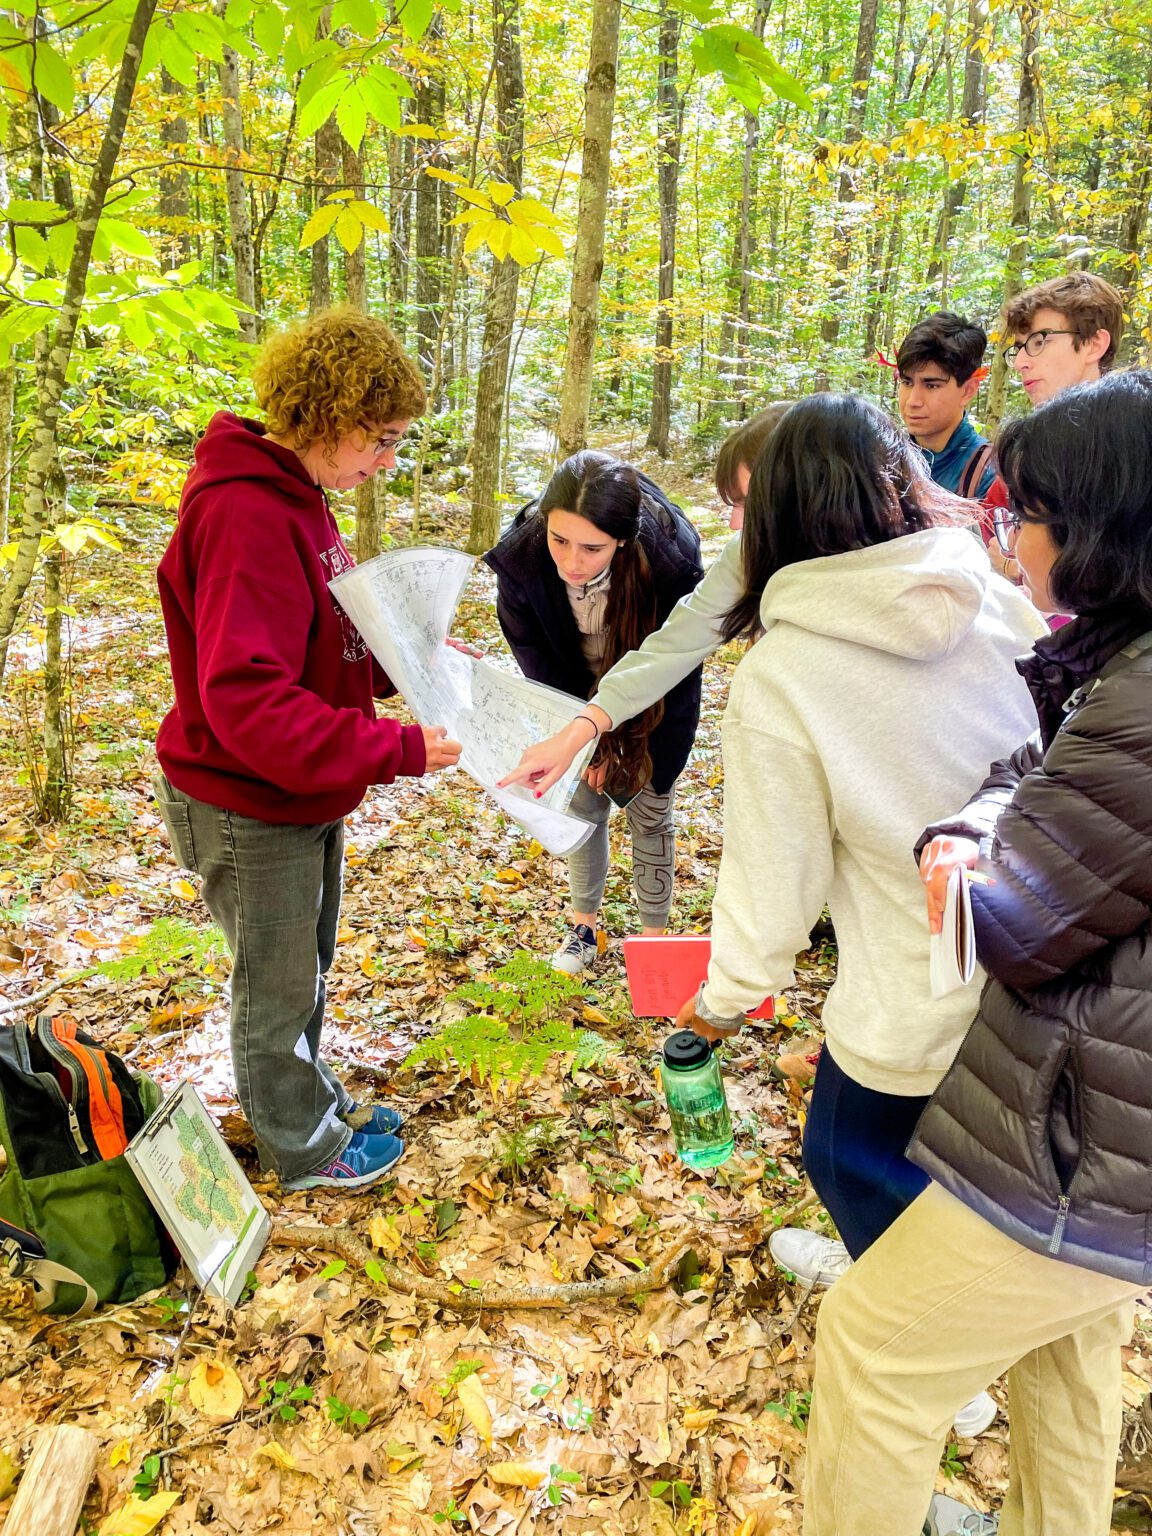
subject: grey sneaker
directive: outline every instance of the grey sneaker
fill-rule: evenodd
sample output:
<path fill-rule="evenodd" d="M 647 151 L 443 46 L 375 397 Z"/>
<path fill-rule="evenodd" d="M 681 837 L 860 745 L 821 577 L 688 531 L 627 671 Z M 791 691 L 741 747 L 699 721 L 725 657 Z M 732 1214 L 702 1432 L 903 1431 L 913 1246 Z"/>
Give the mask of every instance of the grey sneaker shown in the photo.
<path fill-rule="evenodd" d="M 804 1229 L 780 1228 L 770 1236 L 769 1245 L 771 1256 L 779 1267 L 794 1274 L 799 1280 L 825 1286 L 831 1285 L 851 1267 L 852 1260 L 844 1244 L 835 1239 Z"/>
<path fill-rule="evenodd" d="M 564 942 L 551 958 L 551 965 L 553 969 L 574 977 L 581 975 L 585 969 L 593 964 L 599 955 L 595 931 L 587 924 L 577 924 L 570 929 Z"/>
<path fill-rule="evenodd" d="M 982 1514 L 946 1495 L 935 1493 L 932 1498 L 928 1516 L 922 1529 L 922 1536 L 995 1536 L 999 1529 L 999 1516 L 995 1514 Z"/>

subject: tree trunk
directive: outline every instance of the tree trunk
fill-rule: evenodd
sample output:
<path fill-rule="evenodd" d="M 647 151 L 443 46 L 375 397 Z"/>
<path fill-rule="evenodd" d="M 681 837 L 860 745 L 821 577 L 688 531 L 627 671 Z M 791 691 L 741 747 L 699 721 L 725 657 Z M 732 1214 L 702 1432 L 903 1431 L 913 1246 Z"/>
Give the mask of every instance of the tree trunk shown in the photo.
<path fill-rule="evenodd" d="M 221 115 L 223 138 L 222 154 L 226 166 L 225 179 L 236 297 L 247 309 L 239 315 L 241 337 L 254 344 L 258 336 L 254 251 L 250 212 L 246 194 L 244 172 L 245 152 L 238 57 L 234 49 L 225 46 L 218 70 L 222 93 Z M 224 16 L 227 0 L 215 0 L 216 14 Z"/>
<path fill-rule="evenodd" d="M 1030 229 L 1030 174 L 1032 162 L 1032 136 L 1035 124 L 1038 89 L 1037 50 L 1039 45 L 1041 16 L 1039 6 L 1025 0 L 1018 10 L 1021 30 L 1021 61 L 1016 124 L 1021 146 L 1016 162 L 1010 223 L 1014 231 L 1005 266 L 1004 299 L 1005 304 L 1021 290 Z M 990 435 L 994 435 L 1004 412 L 1008 365 L 1006 350 L 1014 338 L 1004 335 L 996 347 L 990 371 L 986 423 Z"/>
<path fill-rule="evenodd" d="M 58 545 L 45 556 L 44 571 L 45 659 L 43 673 L 43 739 L 45 755 L 44 778 L 37 795 L 39 817 L 45 821 L 59 822 L 66 819 L 70 807 L 71 787 L 67 692 L 63 640 L 63 567 L 64 553 Z M 63 479 L 57 467 L 56 489 L 63 492 Z"/>
<path fill-rule="evenodd" d="M 38 383 L 34 422 L 23 490 L 21 536 L 16 556 L 0 597 L 0 678 L 3 673 L 8 643 L 15 627 L 23 599 L 35 568 L 41 532 L 45 524 L 47 480 L 57 456 L 58 424 L 64 387 L 85 292 L 94 238 L 124 137 L 140 65 L 143 46 L 158 0 L 138 0 L 131 22 L 97 160 L 85 200 L 77 221 L 76 238 L 49 347 L 45 370 Z"/>
<path fill-rule="evenodd" d="M 558 436 L 561 455 L 565 458 L 585 446 L 591 397 L 600 287 L 603 271 L 605 224 L 616 89 L 621 0 L 594 0 L 588 71 L 585 88 L 585 127 L 564 372 L 560 406 Z"/>
<path fill-rule="evenodd" d="M 472 458 L 471 520 L 467 549 L 477 555 L 496 544 L 499 534 L 503 420 L 519 282 L 519 265 L 510 255 L 494 262 L 486 304 L 481 358 L 478 371 Z M 499 167 L 501 177 L 519 192 L 522 188 L 524 137 L 524 80 L 520 41 L 519 0 L 493 0 L 494 53 Z"/>
<path fill-rule="evenodd" d="M 987 13 L 986 0 L 969 0 L 965 54 L 965 70 L 961 109 L 962 126 L 969 132 L 977 128 L 983 123 L 986 108 L 985 89 L 985 60 L 979 46 L 983 40 Z M 948 287 L 946 263 L 949 245 L 953 237 L 957 218 L 966 200 L 967 188 L 966 175 L 948 183 L 939 216 L 927 276 L 929 285 L 941 279 L 939 303 L 946 304 Z"/>
<path fill-rule="evenodd" d="M 853 220 L 845 207 L 855 199 L 858 173 L 850 163 L 841 168 L 837 199 L 841 211 L 837 219 L 833 237 L 836 277 L 831 285 L 829 300 L 830 311 L 822 324 L 821 333 L 824 341 L 832 343 L 838 339 L 842 308 L 846 297 Z M 879 0 L 861 0 L 848 124 L 845 139 L 846 146 L 850 147 L 858 142 L 862 135 L 874 60 Z"/>
<path fill-rule="evenodd" d="M 101 1440 L 90 1431 L 74 1423 L 41 1428 L 15 1498 L 9 1509 L 7 1523 L 18 1536 L 73 1536 L 101 1451 Z"/>
<path fill-rule="evenodd" d="M 342 140 L 334 115 L 325 121 L 314 135 L 314 206 L 320 206 L 326 194 L 337 188 L 340 181 Z M 311 273 L 309 303 L 310 313 L 329 307 L 333 301 L 331 279 L 330 256 L 331 236 L 326 234 L 311 246 Z"/>
<path fill-rule="evenodd" d="M 646 446 L 667 459 L 669 452 L 674 326 L 672 303 L 674 299 L 682 108 L 678 85 L 678 52 L 682 17 L 680 11 L 672 8 L 668 0 L 661 0 L 657 98 L 658 135 L 657 140 L 657 176 L 660 232 L 659 240 L 658 305 L 651 410 Z"/>
<path fill-rule="evenodd" d="M 162 224 L 161 258 L 164 269 L 175 268 L 190 260 L 192 253 L 188 230 L 189 220 L 189 175 L 186 166 L 174 164 L 161 170 L 159 177 L 159 213 Z M 190 128 L 182 106 L 183 87 L 161 68 L 161 90 L 166 111 L 160 125 L 160 137 L 166 151 L 175 160 L 186 159 Z"/>
<path fill-rule="evenodd" d="M 441 194 L 445 184 L 422 169 L 417 179 L 415 197 L 415 286 L 417 355 L 425 373 L 431 378 L 441 323 L 444 258 L 442 243 Z M 445 106 L 445 89 L 442 76 L 429 69 L 417 89 L 414 108 L 417 121 L 437 128 L 442 124 Z M 430 44 L 439 43 L 443 33 L 442 19 L 438 11 L 426 35 Z M 440 146 L 433 145 L 427 154 L 426 165 L 441 166 L 446 165 L 446 158 Z M 434 413 L 440 406 L 440 400 L 430 400 L 430 408 Z"/>
<path fill-rule="evenodd" d="M 389 322 L 400 340 L 404 341 L 407 329 L 410 203 L 409 183 L 412 167 L 412 139 L 390 134 L 387 141 L 389 180 L 388 290 Z"/>

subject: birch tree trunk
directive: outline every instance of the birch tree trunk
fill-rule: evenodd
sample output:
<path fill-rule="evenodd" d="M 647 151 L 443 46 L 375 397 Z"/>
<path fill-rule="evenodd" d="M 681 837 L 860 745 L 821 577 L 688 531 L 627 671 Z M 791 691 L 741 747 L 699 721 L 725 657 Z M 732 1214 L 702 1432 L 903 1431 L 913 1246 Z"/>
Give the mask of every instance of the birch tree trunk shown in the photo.
<path fill-rule="evenodd" d="M 76 238 L 42 377 L 38 381 L 34 423 L 23 488 L 21 534 L 16 556 L 0 596 L 0 678 L 6 662 L 7 648 L 34 570 L 47 507 L 47 480 L 57 456 L 59 418 L 67 372 L 83 302 L 94 239 L 124 137 L 139 70 L 144 43 L 158 0 L 138 0 L 131 22 L 97 160 L 77 225 Z"/>
<path fill-rule="evenodd" d="M 674 354 L 674 323 L 672 303 L 674 297 L 682 111 L 678 85 L 678 52 L 682 17 L 680 11 L 672 8 L 668 0 L 662 0 L 660 18 L 657 102 L 658 129 L 657 146 L 657 171 L 659 218 L 658 310 L 657 314 L 651 409 L 646 446 L 656 451 L 663 458 L 668 458 Z"/>
<path fill-rule="evenodd" d="M 519 286 L 519 264 L 508 255 L 494 262 L 486 302 L 481 358 L 478 371 L 472 461 L 471 521 L 467 549 L 479 555 L 496 543 L 499 532 L 503 418 L 508 380 L 511 345 Z M 524 79 L 520 41 L 519 0 L 493 0 L 493 18 L 498 151 L 500 175 L 520 193 L 522 188 L 524 137 Z"/>
<path fill-rule="evenodd" d="M 254 249 L 250 211 L 245 189 L 244 170 L 245 152 L 238 57 L 234 49 L 225 45 L 218 71 L 222 93 L 223 160 L 226 166 L 225 179 L 236 297 L 250 311 L 239 314 L 240 332 L 244 340 L 255 343 L 258 333 Z M 217 15 L 224 16 L 228 0 L 216 0 Z"/>
<path fill-rule="evenodd" d="M 856 197 L 857 174 L 850 163 L 841 169 L 837 199 L 840 208 L 833 237 L 836 273 L 830 292 L 830 312 L 822 323 L 821 334 L 825 342 L 835 342 L 839 334 L 842 307 L 847 294 L 847 274 L 849 266 L 853 221 L 847 207 Z M 879 0 L 861 0 L 849 113 L 845 144 L 850 147 L 858 142 L 862 136 L 875 52 Z"/>
<path fill-rule="evenodd" d="M 987 0 L 969 0 L 965 54 L 965 69 L 961 108 L 961 117 L 964 128 L 970 131 L 980 126 L 985 116 L 985 61 L 981 47 L 987 15 Z M 939 302 L 944 306 L 947 302 L 948 283 L 946 259 L 957 218 L 966 200 L 968 179 L 962 176 L 948 184 L 937 225 L 927 276 L 929 285 L 940 279 Z"/>
<path fill-rule="evenodd" d="M 605 224 L 616 89 L 621 0 L 594 0 L 588 71 L 585 88 L 585 127 L 564 372 L 562 385 L 558 434 L 561 457 L 567 457 L 586 445 L 600 290 L 604 260 Z"/>

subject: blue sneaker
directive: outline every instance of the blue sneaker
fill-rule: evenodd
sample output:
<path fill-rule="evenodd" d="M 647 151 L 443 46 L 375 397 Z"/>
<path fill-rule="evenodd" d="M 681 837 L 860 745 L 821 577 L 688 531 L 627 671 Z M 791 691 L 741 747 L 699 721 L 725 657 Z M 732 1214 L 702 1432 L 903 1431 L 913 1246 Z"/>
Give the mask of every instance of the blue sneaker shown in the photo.
<path fill-rule="evenodd" d="M 405 1149 L 403 1141 L 391 1134 L 377 1136 L 354 1131 L 350 1140 L 341 1153 L 328 1164 L 294 1180 L 282 1181 L 285 1190 L 303 1190 L 320 1187 L 347 1189 L 368 1185 L 387 1174 L 403 1156 Z"/>
<path fill-rule="evenodd" d="M 400 1112 L 384 1104 L 362 1106 L 354 1103 L 340 1116 L 344 1121 L 362 1134 L 378 1137 L 398 1132 L 403 1123 L 403 1118 Z"/>

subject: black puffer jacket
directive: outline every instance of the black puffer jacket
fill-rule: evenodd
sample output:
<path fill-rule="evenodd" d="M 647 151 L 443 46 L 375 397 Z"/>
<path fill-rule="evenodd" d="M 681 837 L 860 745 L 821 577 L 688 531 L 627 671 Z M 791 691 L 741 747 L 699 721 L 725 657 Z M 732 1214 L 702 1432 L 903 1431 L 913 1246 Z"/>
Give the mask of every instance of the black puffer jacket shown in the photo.
<path fill-rule="evenodd" d="M 1104 621 L 1085 616 L 1040 642 L 1020 667 L 1037 699 L 1041 732 L 1009 760 L 998 764 L 962 815 L 928 829 L 923 840 L 946 833 L 980 839 L 984 868 L 997 883 L 971 887 L 978 955 L 989 974 L 978 1015 L 953 1066 L 921 1118 L 908 1155 L 935 1180 L 999 1229 L 1029 1248 L 1138 1284 L 1152 1282 L 1152 650 L 1141 638 L 1152 628 L 1152 613 L 1124 613 Z"/>
<path fill-rule="evenodd" d="M 498 577 L 497 611 L 501 627 L 521 669 L 527 677 L 581 698 L 589 698 L 597 681 L 584 660 L 580 636 L 563 581 L 548 550 L 546 524 L 531 504 L 521 510 L 498 544 L 483 557 Z M 703 576 L 698 531 L 651 480 L 640 474 L 643 496 L 639 537 L 656 583 L 657 625 L 663 624 L 678 600 L 696 587 Z M 663 718 L 648 740 L 653 767 L 652 788 L 659 794 L 667 793 L 687 762 L 698 724 L 701 693 L 701 668 L 696 668 L 665 696 Z"/>

